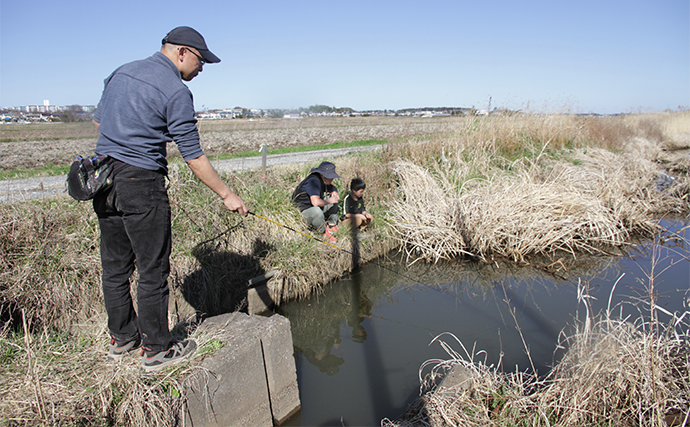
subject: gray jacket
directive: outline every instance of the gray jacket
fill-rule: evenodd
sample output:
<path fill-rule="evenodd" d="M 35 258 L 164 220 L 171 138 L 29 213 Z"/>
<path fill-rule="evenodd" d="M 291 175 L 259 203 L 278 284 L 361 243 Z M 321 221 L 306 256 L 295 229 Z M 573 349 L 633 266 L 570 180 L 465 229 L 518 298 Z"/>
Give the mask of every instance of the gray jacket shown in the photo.
<path fill-rule="evenodd" d="M 178 71 L 173 62 L 159 51 L 150 57 L 123 65 L 114 71 L 105 81 L 105 86 L 93 119 L 99 123 L 100 134 L 95 152 L 100 155 L 108 155 L 125 163 L 146 169 L 167 173 L 167 143 L 174 140 L 184 160 L 194 159 L 204 154 L 200 146 L 194 111 L 193 98 L 191 92 L 183 82 Z"/>

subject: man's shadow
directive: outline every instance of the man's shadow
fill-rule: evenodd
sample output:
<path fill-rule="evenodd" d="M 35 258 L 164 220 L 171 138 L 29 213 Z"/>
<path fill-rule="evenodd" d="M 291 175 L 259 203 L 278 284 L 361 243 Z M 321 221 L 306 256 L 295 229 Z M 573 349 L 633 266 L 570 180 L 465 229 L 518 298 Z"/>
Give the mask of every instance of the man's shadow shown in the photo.
<path fill-rule="evenodd" d="M 199 263 L 200 268 L 190 274 L 184 279 L 181 290 L 186 301 L 196 310 L 198 318 L 210 317 L 226 313 L 238 311 L 247 311 L 247 295 L 250 279 L 263 275 L 265 272 L 259 260 L 274 248 L 262 240 L 258 239 L 254 241 L 252 254 L 245 255 L 230 251 L 221 243 L 208 242 L 193 248 L 192 253 Z"/>

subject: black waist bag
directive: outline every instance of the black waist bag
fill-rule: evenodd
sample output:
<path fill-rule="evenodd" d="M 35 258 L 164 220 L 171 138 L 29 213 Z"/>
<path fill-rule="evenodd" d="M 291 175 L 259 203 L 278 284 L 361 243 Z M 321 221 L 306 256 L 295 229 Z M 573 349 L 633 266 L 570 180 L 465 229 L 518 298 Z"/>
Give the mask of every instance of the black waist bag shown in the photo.
<path fill-rule="evenodd" d="M 99 193 L 105 190 L 112 184 L 113 172 L 113 167 L 110 156 L 98 156 L 88 157 L 76 156 L 71 166 L 67 178 L 67 187 L 69 195 L 77 200 L 83 201 L 92 199 Z"/>

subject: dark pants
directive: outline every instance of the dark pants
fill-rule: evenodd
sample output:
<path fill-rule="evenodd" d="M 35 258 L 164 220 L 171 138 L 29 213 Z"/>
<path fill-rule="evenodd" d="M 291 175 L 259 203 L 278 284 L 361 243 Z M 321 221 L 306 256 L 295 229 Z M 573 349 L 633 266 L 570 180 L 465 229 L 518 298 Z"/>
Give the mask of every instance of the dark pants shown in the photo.
<path fill-rule="evenodd" d="M 168 307 L 169 291 L 167 281 L 170 269 L 169 260 L 171 249 L 171 211 L 163 174 L 120 163 L 113 185 L 109 190 L 95 197 L 93 201 L 94 209 L 98 216 L 101 234 L 102 285 L 110 332 L 116 340 L 125 341 L 141 335 L 143 345 L 152 351 L 164 351 L 170 347 L 171 337 L 168 326 Z M 133 306 L 129 280 L 135 268 L 135 261 L 139 276 L 137 292 L 138 318 Z"/>

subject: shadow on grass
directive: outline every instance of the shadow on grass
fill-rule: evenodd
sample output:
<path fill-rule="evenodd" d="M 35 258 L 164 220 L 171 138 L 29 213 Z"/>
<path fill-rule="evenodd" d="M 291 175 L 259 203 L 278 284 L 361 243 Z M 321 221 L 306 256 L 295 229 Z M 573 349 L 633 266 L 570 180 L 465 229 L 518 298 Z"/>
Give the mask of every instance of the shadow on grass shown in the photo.
<path fill-rule="evenodd" d="M 246 311 L 247 307 L 246 302 L 250 279 L 266 273 L 259 260 L 274 248 L 271 245 L 257 238 L 253 245 L 253 250 L 251 254 L 241 254 L 222 248 L 217 244 L 210 242 L 193 248 L 193 254 L 201 267 L 186 277 L 183 282 L 181 291 L 185 299 L 197 312 L 199 317 L 204 318 L 236 311 Z"/>

